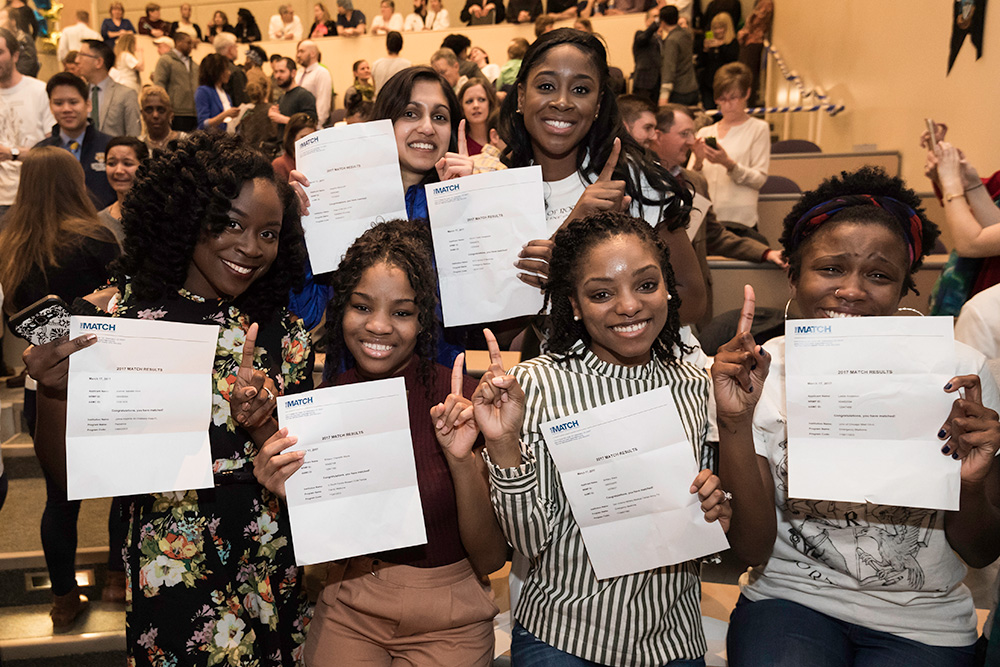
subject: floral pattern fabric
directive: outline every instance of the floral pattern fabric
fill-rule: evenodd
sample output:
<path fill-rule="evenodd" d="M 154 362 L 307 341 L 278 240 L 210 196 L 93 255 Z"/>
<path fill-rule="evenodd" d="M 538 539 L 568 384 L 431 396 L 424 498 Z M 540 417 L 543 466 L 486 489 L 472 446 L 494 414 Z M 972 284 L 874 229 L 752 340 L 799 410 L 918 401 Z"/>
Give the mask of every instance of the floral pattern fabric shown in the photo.
<path fill-rule="evenodd" d="M 122 298 L 108 308 L 113 316 L 219 325 L 220 331 L 213 372 L 213 412 L 209 433 L 214 462 L 215 488 L 138 496 L 132 501 L 130 527 L 126 545 L 128 665 L 263 667 L 301 665 L 308 608 L 291 548 L 289 523 L 278 499 L 254 480 L 251 466 L 258 447 L 231 417 L 228 399 L 239 366 L 249 320 L 233 302 L 203 299 L 186 292 L 153 304 L 135 304 L 126 285 Z M 268 373 L 282 393 L 311 389 L 312 361 L 308 333 L 293 317 L 284 312 L 282 318 L 270 323 L 261 322 L 253 366 Z"/>

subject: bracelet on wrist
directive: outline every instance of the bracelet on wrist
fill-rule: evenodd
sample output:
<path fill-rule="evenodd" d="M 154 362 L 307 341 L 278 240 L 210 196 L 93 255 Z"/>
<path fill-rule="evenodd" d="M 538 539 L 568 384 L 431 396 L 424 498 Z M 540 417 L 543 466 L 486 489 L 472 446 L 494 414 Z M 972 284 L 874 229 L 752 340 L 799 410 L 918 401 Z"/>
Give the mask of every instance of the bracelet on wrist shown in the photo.
<path fill-rule="evenodd" d="M 965 189 L 964 192 L 968 193 L 969 192 L 973 190 L 977 189 L 981 187 L 985 187 L 984 183 L 980 181 L 980 182 L 975 185 Z"/>
<path fill-rule="evenodd" d="M 965 191 L 949 194 L 944 196 L 945 203 L 951 202 L 953 199 L 960 198 L 965 198 Z"/>

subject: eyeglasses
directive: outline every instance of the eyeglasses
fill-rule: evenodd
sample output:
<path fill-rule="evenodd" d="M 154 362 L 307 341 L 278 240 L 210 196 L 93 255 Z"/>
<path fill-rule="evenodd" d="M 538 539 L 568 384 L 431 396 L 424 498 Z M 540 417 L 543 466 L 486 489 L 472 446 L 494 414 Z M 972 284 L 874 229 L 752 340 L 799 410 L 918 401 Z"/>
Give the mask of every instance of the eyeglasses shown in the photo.
<path fill-rule="evenodd" d="M 95 59 L 95 60 L 100 59 L 100 56 L 94 54 L 79 52 L 76 54 L 83 57 Z"/>

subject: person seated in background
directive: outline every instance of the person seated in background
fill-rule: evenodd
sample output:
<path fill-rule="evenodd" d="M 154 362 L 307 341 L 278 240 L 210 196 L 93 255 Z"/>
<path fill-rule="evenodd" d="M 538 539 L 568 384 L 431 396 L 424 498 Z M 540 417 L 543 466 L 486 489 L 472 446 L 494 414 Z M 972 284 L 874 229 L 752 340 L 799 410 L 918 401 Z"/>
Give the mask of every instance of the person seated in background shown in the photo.
<path fill-rule="evenodd" d="M 282 139 L 283 154 L 272 161 L 272 165 L 278 177 L 283 181 L 287 182 L 292 171 L 296 169 L 295 145 L 298 140 L 318 130 L 316 119 L 308 113 L 295 113 L 289 120 L 286 126 L 283 141 Z"/>
<path fill-rule="evenodd" d="M 172 24 L 160 19 L 161 9 L 159 5 L 155 3 L 148 3 L 145 8 L 146 13 L 144 17 L 140 18 L 138 22 L 138 33 L 144 35 L 148 35 L 155 38 L 166 36 L 172 36 L 171 30 Z"/>
<path fill-rule="evenodd" d="M 499 109 L 499 102 L 493 86 L 483 78 L 472 78 L 467 81 L 458 93 L 458 97 L 466 123 L 465 129 L 468 153 L 470 157 L 480 153 L 489 140 L 488 120 L 491 114 Z"/>
<path fill-rule="evenodd" d="M 249 43 L 262 40 L 261 32 L 254 16 L 250 10 L 245 8 L 239 8 L 237 14 L 237 23 L 233 31 L 240 43 Z"/>
<path fill-rule="evenodd" d="M 469 25 L 496 24 L 502 23 L 506 17 L 505 8 L 502 0 L 467 0 L 465 5 L 460 15 L 460 20 Z"/>
<path fill-rule="evenodd" d="M 508 59 L 501 68 L 496 84 L 498 91 L 502 91 L 506 86 L 513 86 L 519 72 L 522 60 L 529 46 L 527 40 L 522 37 L 515 37 L 510 41 L 507 51 Z"/>
<path fill-rule="evenodd" d="M 398 72 L 412 65 L 410 61 L 400 56 L 403 45 L 403 38 L 400 32 L 393 31 L 386 35 L 386 56 L 377 60 L 371 68 L 371 77 L 374 83 L 374 90 L 375 94 L 390 78 Z"/>
<path fill-rule="evenodd" d="M 657 130 L 656 108 L 649 100 L 633 95 L 623 95 L 618 97 L 618 105 L 622 120 L 629 133 L 639 144 L 648 149 L 652 149 Z"/>
<path fill-rule="evenodd" d="M 373 119 L 374 115 L 374 103 L 369 101 L 361 100 L 355 102 L 353 105 L 347 108 L 347 112 L 343 124 L 351 124 L 367 122 Z"/>
<path fill-rule="evenodd" d="M 755 239 L 735 234 L 719 221 L 709 196 L 707 184 L 703 175 L 683 168 L 695 140 L 693 113 L 684 105 L 669 104 L 658 111 L 654 118 L 654 136 L 650 146 L 662 165 L 680 182 L 704 199 L 696 199 L 689 225 L 697 225 L 692 241 L 706 285 L 707 295 L 707 306 L 705 314 L 696 322 L 702 329 L 712 320 L 712 278 L 707 259 L 707 255 L 719 255 L 733 259 L 759 263 L 770 262 L 783 269 L 788 268 L 780 252 Z M 649 113 L 648 107 L 643 113 Z"/>
<path fill-rule="evenodd" d="M 500 66 L 496 64 L 491 64 L 488 54 L 483 48 L 476 46 L 472 46 L 469 50 L 469 60 L 477 65 L 485 79 L 494 85 L 500 74 Z"/>
<path fill-rule="evenodd" d="M 542 14 L 534 21 L 534 34 L 536 39 L 544 34 L 553 30 L 556 28 L 556 20 L 551 16 Z"/>
<path fill-rule="evenodd" d="M 66 56 L 62 59 L 63 71 L 69 72 L 75 75 L 79 76 L 78 53 L 77 51 L 71 51 L 66 54 Z"/>
<path fill-rule="evenodd" d="M 448 10 L 443 8 L 441 0 L 429 0 L 427 14 L 424 21 L 424 30 L 443 30 L 450 28 L 450 20 Z"/>
<path fill-rule="evenodd" d="M 227 59 L 219 54 L 214 53 L 206 56 L 201 62 L 199 72 L 200 76 L 198 88 L 195 95 L 195 101 L 198 119 L 198 129 L 205 130 L 213 129 L 225 131 L 225 126 L 231 118 L 238 116 L 240 112 L 239 107 L 233 106 L 230 98 L 223 88 L 229 80 L 230 76 Z"/>
<path fill-rule="evenodd" d="M 373 77 L 372 68 L 366 60 L 358 60 L 353 64 L 352 69 L 354 77 L 354 84 L 345 91 L 344 99 L 345 109 L 348 105 L 349 101 L 355 98 L 359 98 L 368 101 L 374 101 L 376 89 Z"/>
<path fill-rule="evenodd" d="M 114 234 L 120 245 L 124 243 L 124 234 L 121 224 L 121 205 L 136 179 L 136 173 L 141 162 L 149 156 L 149 150 L 146 144 L 138 138 L 126 136 L 119 136 L 111 139 L 106 146 L 106 174 L 109 184 L 116 194 L 117 198 L 114 203 L 98 212 L 98 217 Z"/>
<path fill-rule="evenodd" d="M 366 17 L 361 11 L 355 9 L 351 0 L 337 0 L 338 14 L 337 21 L 338 31 L 340 35 L 351 36 L 366 34 Z"/>
<path fill-rule="evenodd" d="M 91 107 L 88 87 L 84 80 L 67 72 L 61 72 L 52 76 L 46 85 L 51 111 L 57 123 L 52 129 L 51 136 L 39 142 L 36 146 L 55 146 L 69 151 L 83 166 L 86 186 L 97 209 L 103 209 L 115 201 L 116 195 L 108 183 L 105 173 L 106 146 L 112 137 L 102 133 L 89 122 Z"/>
<path fill-rule="evenodd" d="M 233 26 L 229 23 L 227 14 L 219 9 L 213 15 L 212 22 L 208 25 L 204 40 L 210 43 L 219 34 L 226 32 L 232 33 L 234 30 Z"/>
<path fill-rule="evenodd" d="M 499 135 L 499 123 L 500 113 L 498 108 L 489 115 L 487 122 L 488 138 L 488 143 L 484 144 L 480 153 L 472 157 L 473 165 L 473 173 L 482 173 L 500 170 L 507 168 L 501 161 L 501 155 L 506 145 Z"/>
<path fill-rule="evenodd" d="M 402 31 L 404 23 L 402 15 L 395 11 L 395 5 L 393 0 L 383 0 L 380 4 L 380 14 L 373 19 L 371 30 L 372 34 L 379 35 L 387 34 L 390 31 Z"/>
<path fill-rule="evenodd" d="M 117 38 L 124 34 L 131 33 L 135 33 L 135 29 L 130 20 L 124 18 L 124 5 L 120 2 L 116 0 L 109 7 L 110 17 L 103 20 L 100 30 L 102 37 L 109 46 L 114 48 L 115 42 Z"/>
<path fill-rule="evenodd" d="M 471 47 L 471 40 L 463 34 L 454 33 L 446 36 L 442 41 L 441 48 L 447 48 L 452 50 L 458 59 L 460 73 L 465 76 L 471 78 L 486 78 L 476 63 L 469 59 L 469 50 Z"/>
<path fill-rule="evenodd" d="M 166 90 L 161 87 L 153 85 L 146 85 L 139 94 L 140 112 L 144 128 L 138 139 L 144 142 L 151 151 L 167 148 L 168 142 L 182 139 L 188 135 L 184 132 L 173 130 L 171 126 L 174 114 L 171 99 Z"/>
<path fill-rule="evenodd" d="M 543 12 L 542 4 L 541 0 L 510 0 L 507 7 L 506 14 L 507 21 L 511 23 L 533 23 Z"/>
<path fill-rule="evenodd" d="M 196 41 L 202 41 L 202 36 L 201 27 L 191 21 L 192 7 L 190 3 L 185 2 L 180 5 L 181 18 L 173 23 L 172 28 L 172 33 L 185 32 L 192 36 Z"/>
<path fill-rule="evenodd" d="M 279 8 L 277 13 L 270 18 L 268 31 L 270 40 L 292 40 L 297 41 L 302 39 L 303 31 L 301 20 L 294 12 L 292 5 L 288 4 L 282 4 Z"/>
<path fill-rule="evenodd" d="M 427 8 L 425 0 L 413 0 L 413 11 L 405 17 L 403 31 L 420 31 L 424 30 Z"/>
<path fill-rule="evenodd" d="M 455 54 L 451 49 L 443 47 L 432 54 L 430 61 L 431 66 L 452 88 L 457 95 L 461 89 L 470 78 L 461 74 L 459 68 L 459 61 Z"/>
<path fill-rule="evenodd" d="M 338 32 L 336 22 L 332 18 L 329 11 L 323 3 L 316 3 L 313 8 L 314 16 L 314 22 L 309 30 L 309 38 L 313 39 L 317 38 L 337 36 Z"/>

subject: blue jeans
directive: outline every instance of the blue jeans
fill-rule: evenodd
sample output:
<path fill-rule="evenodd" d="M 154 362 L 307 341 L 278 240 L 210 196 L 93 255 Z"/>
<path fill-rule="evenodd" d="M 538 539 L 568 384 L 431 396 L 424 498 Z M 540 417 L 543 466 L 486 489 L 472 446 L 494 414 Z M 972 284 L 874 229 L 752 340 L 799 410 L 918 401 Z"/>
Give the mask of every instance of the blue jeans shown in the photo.
<path fill-rule="evenodd" d="M 753 602 L 741 595 L 731 616 L 727 640 L 728 662 L 733 667 L 972 667 L 976 645 L 964 647 L 943 647 L 924 644 L 888 633 L 874 630 L 833 618 L 796 603 L 777 599 L 769 599 Z"/>
<path fill-rule="evenodd" d="M 555 648 L 541 641 L 529 632 L 516 621 L 512 631 L 511 651 L 512 667 L 603 667 L 598 663 L 585 660 Z M 705 662 L 702 657 L 694 660 L 682 659 L 669 662 L 663 667 L 705 667 Z"/>

